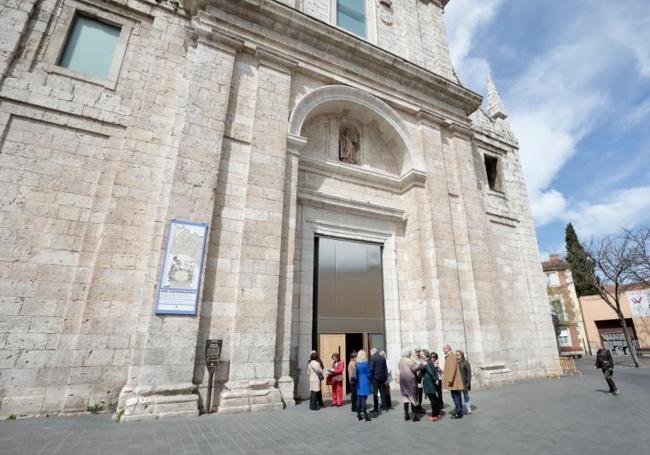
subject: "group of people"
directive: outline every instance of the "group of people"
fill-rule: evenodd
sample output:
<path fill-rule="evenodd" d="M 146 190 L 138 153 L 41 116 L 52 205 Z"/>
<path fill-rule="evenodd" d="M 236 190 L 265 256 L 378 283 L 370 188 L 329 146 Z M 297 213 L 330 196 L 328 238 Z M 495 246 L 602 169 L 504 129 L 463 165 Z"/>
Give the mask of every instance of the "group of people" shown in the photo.
<path fill-rule="evenodd" d="M 432 422 L 439 421 L 442 417 L 443 400 L 442 393 L 443 388 L 450 391 L 454 404 L 454 410 L 450 415 L 454 420 L 464 416 L 463 401 L 468 414 L 472 413 L 469 391 L 471 390 L 471 366 L 460 349 L 454 352 L 449 345 L 445 344 L 442 349 L 445 356 L 444 367 L 441 368 L 437 353 L 422 349 L 404 350 L 398 365 L 399 372 L 398 379 L 403 406 L 405 420 L 420 421 L 418 413 L 423 413 L 422 401 L 425 394 L 431 405 L 431 415 L 426 419 Z M 358 420 L 371 421 L 366 402 L 369 395 L 373 395 L 373 413 L 378 414 L 382 411 L 389 411 L 392 407 L 390 392 L 390 384 L 393 379 L 387 364 L 385 352 L 372 348 L 369 359 L 364 350 L 352 353 L 346 369 L 351 387 L 351 410 L 357 414 Z M 326 369 L 316 350 L 312 351 L 309 362 L 308 371 L 310 378 L 310 409 L 317 410 L 323 406 L 321 386 L 323 379 L 331 387 L 332 406 L 339 407 L 343 405 L 343 386 L 345 366 L 338 353 L 333 353 L 331 366 Z M 381 408 L 378 406 L 381 398 Z"/>

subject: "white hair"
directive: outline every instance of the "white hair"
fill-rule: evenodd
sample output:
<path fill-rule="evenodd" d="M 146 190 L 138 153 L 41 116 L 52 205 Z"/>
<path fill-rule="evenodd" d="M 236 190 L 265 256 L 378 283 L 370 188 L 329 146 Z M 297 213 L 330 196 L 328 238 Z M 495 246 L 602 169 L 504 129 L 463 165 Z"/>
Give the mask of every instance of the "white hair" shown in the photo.
<path fill-rule="evenodd" d="M 402 358 L 410 358 L 411 356 L 411 350 L 409 349 L 404 349 L 401 354 Z"/>
<path fill-rule="evenodd" d="M 371 356 L 373 356 L 379 351 L 375 348 L 371 348 L 370 353 Z"/>

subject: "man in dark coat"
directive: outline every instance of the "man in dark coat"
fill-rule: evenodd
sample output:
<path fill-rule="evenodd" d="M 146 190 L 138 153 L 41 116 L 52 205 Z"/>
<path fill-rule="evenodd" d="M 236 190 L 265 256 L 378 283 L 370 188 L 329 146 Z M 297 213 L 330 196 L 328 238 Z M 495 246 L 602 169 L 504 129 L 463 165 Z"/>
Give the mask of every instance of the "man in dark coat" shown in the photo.
<path fill-rule="evenodd" d="M 613 395 L 619 395 L 619 391 L 613 379 L 613 373 L 614 363 L 613 358 L 611 353 L 608 349 L 604 349 L 600 344 L 596 356 L 596 360 L 595 367 L 601 369 L 604 375 L 606 381 L 609 387 L 610 391 Z"/>
<path fill-rule="evenodd" d="M 458 363 L 461 373 L 462 380 L 465 387 L 462 392 L 465 403 L 465 406 L 467 410 L 467 414 L 472 414 L 471 404 L 471 400 L 469 394 L 470 389 L 471 391 L 471 366 L 465 356 L 463 350 L 457 350 L 456 353 L 458 359 Z"/>
<path fill-rule="evenodd" d="M 370 378 L 372 383 L 373 401 L 374 407 L 373 412 L 377 413 L 379 412 L 378 403 L 378 391 L 381 397 L 381 409 L 386 411 L 390 409 L 390 405 L 387 401 L 385 389 L 385 384 L 388 377 L 388 369 L 386 359 L 380 355 L 378 350 L 372 347 L 371 352 L 371 357 L 369 361 Z"/>

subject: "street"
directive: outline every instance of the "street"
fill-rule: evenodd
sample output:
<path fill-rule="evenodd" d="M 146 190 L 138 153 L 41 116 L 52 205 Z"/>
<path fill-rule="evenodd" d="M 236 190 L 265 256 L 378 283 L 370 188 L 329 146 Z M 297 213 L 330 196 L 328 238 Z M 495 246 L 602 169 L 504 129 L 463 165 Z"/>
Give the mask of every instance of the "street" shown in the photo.
<path fill-rule="evenodd" d="M 593 368 L 593 360 L 587 359 L 577 362 L 584 375 L 556 379 L 521 381 L 513 386 L 493 390 L 473 391 L 474 414 L 457 421 L 446 418 L 439 423 L 404 421 L 400 406 L 394 394 L 394 409 L 367 423 L 358 421 L 348 408 L 326 408 L 317 412 L 310 411 L 306 402 L 292 409 L 278 412 L 217 415 L 126 424 L 113 423 L 107 414 L 70 417 L 56 417 L 0 422 L 0 445 L 2 454 L 112 454 L 320 454 L 332 451 L 349 453 L 398 454 L 407 451 L 412 453 L 501 454 L 646 454 L 650 445 L 650 369 L 618 366 L 614 376 L 622 393 L 617 398 L 609 394 L 601 373 Z M 445 394 L 447 405 L 451 398 Z"/>

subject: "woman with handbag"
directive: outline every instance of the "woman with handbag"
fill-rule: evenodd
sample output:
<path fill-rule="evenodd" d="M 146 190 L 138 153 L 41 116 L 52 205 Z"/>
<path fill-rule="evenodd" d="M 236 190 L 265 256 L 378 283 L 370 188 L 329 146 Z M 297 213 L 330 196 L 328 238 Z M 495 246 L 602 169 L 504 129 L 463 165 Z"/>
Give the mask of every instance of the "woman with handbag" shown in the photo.
<path fill-rule="evenodd" d="M 321 390 L 321 382 L 324 378 L 323 370 L 319 361 L 319 357 L 317 352 L 313 351 L 310 356 L 310 360 L 308 364 L 308 370 L 310 386 L 310 410 L 319 410 L 320 406 L 318 396 Z"/>
<path fill-rule="evenodd" d="M 366 400 L 371 391 L 370 372 L 366 353 L 364 350 L 360 350 L 357 355 L 356 368 L 357 416 L 359 421 L 365 418 L 366 422 L 371 420 L 368 415 L 366 404 Z"/>
<path fill-rule="evenodd" d="M 343 403 L 343 373 L 345 366 L 338 353 L 333 353 L 332 358 L 333 362 L 332 367 L 328 369 L 328 375 L 327 382 L 331 387 L 332 405 L 340 407 Z"/>

